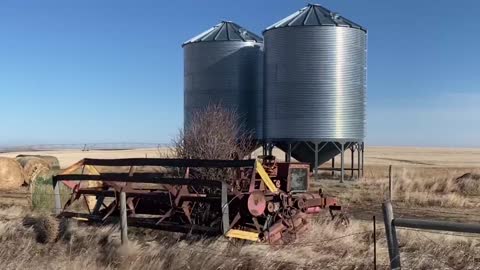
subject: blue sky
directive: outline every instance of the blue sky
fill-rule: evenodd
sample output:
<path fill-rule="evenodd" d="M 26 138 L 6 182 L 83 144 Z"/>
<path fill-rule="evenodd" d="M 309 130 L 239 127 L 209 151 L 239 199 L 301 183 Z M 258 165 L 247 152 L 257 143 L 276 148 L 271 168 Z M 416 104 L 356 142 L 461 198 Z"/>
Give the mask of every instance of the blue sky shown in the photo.
<path fill-rule="evenodd" d="M 51 143 L 136 142 L 169 142 L 183 123 L 183 61 L 182 42 L 223 20 L 231 20 L 259 34 L 267 26 L 304 6 L 308 1 L 108 1 L 33 1 L 4 1 L 0 1 L 0 145 Z M 382 0 L 356 1 L 328 0 L 319 3 L 368 28 L 368 72 L 367 143 L 374 145 L 463 146 L 480 146 L 480 22 L 477 17 L 480 10 L 480 1 L 386 1 Z"/>

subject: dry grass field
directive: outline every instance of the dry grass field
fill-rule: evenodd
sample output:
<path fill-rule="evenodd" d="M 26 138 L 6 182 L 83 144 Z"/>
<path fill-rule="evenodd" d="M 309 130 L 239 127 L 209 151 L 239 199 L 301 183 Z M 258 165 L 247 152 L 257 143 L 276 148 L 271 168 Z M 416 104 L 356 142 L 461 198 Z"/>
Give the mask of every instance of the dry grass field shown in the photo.
<path fill-rule="evenodd" d="M 395 216 L 429 218 L 466 222 L 480 222 L 480 154 L 480 149 L 415 148 L 401 147 L 369 147 L 365 154 L 365 178 L 339 184 L 337 177 L 326 174 L 312 184 L 312 189 L 323 188 L 327 193 L 338 196 L 352 218 L 349 227 L 336 226 L 325 216 L 311 222 L 309 230 L 289 245 L 277 246 L 230 241 L 224 238 L 209 238 L 133 228 L 129 230 L 130 243 L 127 248 L 120 245 L 118 227 L 110 225 L 94 227 L 74 222 L 61 222 L 60 231 L 51 228 L 58 228 L 58 222 L 48 215 L 0 198 L 0 255 L 1 269 L 346 269 L 373 269 L 373 243 L 372 216 L 377 216 L 377 269 L 388 269 L 388 254 L 380 206 L 388 191 L 388 166 L 393 164 L 394 196 Z M 480 235 L 439 234 L 434 232 L 399 230 L 403 269 L 480 269 Z M 165 148 L 112 151 L 51 151 L 39 153 L 58 157 L 61 166 L 65 167 L 85 157 L 98 158 L 158 157 L 169 154 Z M 5 153 L 0 155 L 14 157 L 21 153 Z M 347 166 L 350 159 L 347 151 L 346 160 Z M 276 152 L 277 156 L 283 157 L 282 153 Z"/>
<path fill-rule="evenodd" d="M 397 147 L 367 146 L 365 153 L 366 167 L 386 166 L 390 165 L 401 166 L 439 167 L 446 168 L 470 168 L 475 167 L 480 168 L 480 148 L 432 148 L 410 147 Z M 20 152 L 0 153 L 0 156 L 11 157 L 15 157 L 20 154 L 27 155 L 49 155 L 56 156 L 59 160 L 62 167 L 65 167 L 74 163 L 83 158 L 125 158 L 158 157 L 163 156 L 170 151 L 166 148 L 158 149 L 111 150 L 92 150 L 88 151 L 74 150 L 32 151 L 34 152 Z M 350 151 L 345 151 L 345 162 L 347 166 L 350 164 Z M 282 159 L 284 154 L 280 151 L 276 151 L 273 153 Z M 336 164 L 341 164 L 337 155 Z"/>

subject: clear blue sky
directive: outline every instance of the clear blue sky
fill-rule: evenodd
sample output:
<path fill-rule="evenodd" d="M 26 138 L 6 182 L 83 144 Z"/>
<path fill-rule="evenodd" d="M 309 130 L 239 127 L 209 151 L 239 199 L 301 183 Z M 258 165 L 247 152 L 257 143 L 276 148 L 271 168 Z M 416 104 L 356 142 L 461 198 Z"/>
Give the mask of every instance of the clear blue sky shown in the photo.
<path fill-rule="evenodd" d="M 304 6 L 308 1 L 192 1 L 49 1 L 25 1 L 3 0 L 0 6 L 0 145 L 51 143 L 130 142 L 169 142 L 183 123 L 183 61 L 182 42 L 223 20 L 231 20 L 259 34 L 267 26 Z M 377 145 L 480 146 L 480 36 L 480 1 L 387 1 L 383 0 L 355 1 L 330 0 L 318 2 L 369 29 L 368 65 L 367 143 Z"/>

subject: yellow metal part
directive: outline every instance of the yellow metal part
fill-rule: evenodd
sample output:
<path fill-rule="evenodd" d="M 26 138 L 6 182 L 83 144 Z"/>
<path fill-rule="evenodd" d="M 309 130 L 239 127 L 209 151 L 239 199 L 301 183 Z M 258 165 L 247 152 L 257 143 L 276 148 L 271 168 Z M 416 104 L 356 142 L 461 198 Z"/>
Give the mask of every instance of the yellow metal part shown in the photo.
<path fill-rule="evenodd" d="M 78 217 L 73 217 L 73 219 L 80 221 L 87 221 L 90 219 L 86 218 Z"/>
<path fill-rule="evenodd" d="M 276 193 L 278 192 L 278 189 L 268 175 L 268 174 L 265 170 L 262 165 L 259 161 L 256 161 L 256 168 L 257 172 L 260 176 L 262 180 L 271 192 Z"/>
<path fill-rule="evenodd" d="M 259 241 L 259 234 L 254 232 L 251 232 L 240 230 L 235 229 L 231 229 L 227 232 L 226 236 L 231 238 L 235 238 L 247 240 L 252 241 Z"/>
<path fill-rule="evenodd" d="M 91 165 L 87 165 L 85 166 L 89 172 L 95 175 L 100 175 L 100 174 L 96 168 L 93 166 Z"/>
<path fill-rule="evenodd" d="M 96 175 L 100 175 L 99 171 L 93 166 L 90 165 L 86 165 L 85 167 L 90 173 L 91 174 Z M 90 187 L 102 187 L 102 182 L 100 181 L 87 181 L 87 186 Z"/>
<path fill-rule="evenodd" d="M 93 209 L 95 207 L 97 200 L 95 197 L 91 196 L 87 196 L 86 200 L 88 205 L 89 209 Z M 87 181 L 87 187 L 92 188 L 102 187 L 102 182 L 100 181 Z M 90 165 L 86 165 L 85 167 L 88 171 L 91 174 L 96 175 L 100 175 L 100 173 L 94 166 Z"/>

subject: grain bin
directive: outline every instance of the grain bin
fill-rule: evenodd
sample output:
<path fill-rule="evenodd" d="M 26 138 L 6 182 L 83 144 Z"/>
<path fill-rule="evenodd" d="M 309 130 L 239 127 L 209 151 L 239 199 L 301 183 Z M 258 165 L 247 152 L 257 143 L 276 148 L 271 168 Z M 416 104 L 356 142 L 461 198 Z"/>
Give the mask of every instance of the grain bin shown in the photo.
<path fill-rule="evenodd" d="M 188 128 L 192 114 L 196 111 L 206 107 L 210 104 L 220 104 L 225 107 L 236 111 L 241 119 L 241 123 L 249 130 L 256 132 L 256 136 L 261 138 L 261 128 L 262 112 L 261 98 L 263 94 L 263 68 L 262 64 L 263 58 L 263 39 L 255 34 L 232 22 L 224 21 L 197 36 L 185 42 L 182 46 L 184 50 L 184 127 Z"/>
<path fill-rule="evenodd" d="M 365 125 L 366 59 L 366 30 L 361 26 L 319 5 L 310 4 L 300 10 L 272 25 L 264 31 L 265 53 L 265 66 L 264 135 L 267 140 L 284 149 L 291 147 L 290 143 L 301 143 L 291 153 L 297 160 L 315 162 L 317 166 L 354 145 L 363 144 Z M 318 155 L 313 155 L 309 149 L 315 150 Z"/>

